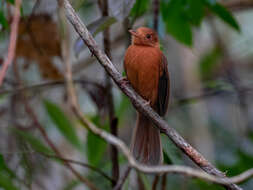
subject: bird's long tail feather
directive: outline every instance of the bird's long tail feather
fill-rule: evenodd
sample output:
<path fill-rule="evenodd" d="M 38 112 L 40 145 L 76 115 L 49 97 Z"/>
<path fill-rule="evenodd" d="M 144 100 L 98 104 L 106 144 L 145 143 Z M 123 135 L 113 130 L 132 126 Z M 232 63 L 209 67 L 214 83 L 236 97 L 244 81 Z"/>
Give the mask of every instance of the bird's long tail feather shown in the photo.
<path fill-rule="evenodd" d="M 135 159 L 144 164 L 151 165 L 158 165 L 162 163 L 163 157 L 162 152 L 162 148 L 160 136 L 160 132 L 151 122 L 148 118 L 141 114 L 138 114 L 137 125 L 134 131 L 131 147 L 131 150 L 135 158 Z"/>

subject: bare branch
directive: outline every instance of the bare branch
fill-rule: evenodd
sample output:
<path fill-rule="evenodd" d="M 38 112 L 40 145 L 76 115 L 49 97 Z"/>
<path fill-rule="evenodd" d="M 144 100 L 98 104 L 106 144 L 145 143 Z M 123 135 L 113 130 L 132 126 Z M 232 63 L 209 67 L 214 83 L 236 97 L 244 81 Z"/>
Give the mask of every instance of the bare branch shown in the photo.
<path fill-rule="evenodd" d="M 115 181 L 109 176 L 104 172 L 98 168 L 97 168 L 93 166 L 83 162 L 70 159 L 68 159 L 54 155 L 42 154 L 43 155 L 49 158 L 52 158 L 60 160 L 66 162 L 70 162 L 68 163 L 79 165 L 84 167 L 89 168 L 89 169 L 94 171 L 101 175 L 110 181 L 112 182 L 110 183 L 115 183 Z"/>
<path fill-rule="evenodd" d="M 195 149 L 180 136 L 174 129 L 169 127 L 167 123 L 148 105 L 146 101 L 139 96 L 133 89 L 130 85 L 125 83 L 122 76 L 116 69 L 107 56 L 99 49 L 97 44 L 85 26 L 75 12 L 72 7 L 69 3 L 68 0 L 64 0 L 64 5 L 67 17 L 81 37 L 90 50 L 93 55 L 97 58 L 99 62 L 113 79 L 120 89 L 129 97 L 133 104 L 136 109 L 144 114 L 164 133 L 170 138 L 175 145 L 179 148 L 200 167 L 208 173 L 213 175 L 218 176 L 225 179 L 220 179 L 227 188 L 228 189 L 235 190 L 242 189 L 234 184 L 230 184 L 226 181 L 225 174 L 220 171 L 216 168 L 210 163 Z M 108 141 L 109 142 L 117 146 L 117 147 L 122 146 L 120 147 L 124 154 L 129 156 L 127 147 L 121 144 L 124 142 L 118 142 L 118 139 L 113 136 L 101 131 L 99 132 L 94 125 L 90 125 L 89 127 L 92 131 Z M 130 164 L 136 168 L 142 171 L 146 172 L 150 171 L 146 167 L 142 168 L 141 165 L 135 166 L 136 163 L 133 158 L 128 157 Z M 75 111 L 78 116 L 82 119 L 82 115 L 75 107 Z M 82 122 L 87 125 L 87 119 Z M 159 171 L 161 171 L 165 168 L 161 167 Z M 173 165 L 169 167 L 174 167 Z"/>
<path fill-rule="evenodd" d="M 18 28 L 20 17 L 20 11 L 21 1 L 23 0 L 15 0 L 15 10 L 13 20 L 11 25 L 11 29 L 10 40 L 9 45 L 7 58 L 4 62 L 2 68 L 0 72 L 0 86 L 1 86 L 7 71 L 8 67 L 12 62 L 15 56 L 16 44 L 18 32 Z"/>

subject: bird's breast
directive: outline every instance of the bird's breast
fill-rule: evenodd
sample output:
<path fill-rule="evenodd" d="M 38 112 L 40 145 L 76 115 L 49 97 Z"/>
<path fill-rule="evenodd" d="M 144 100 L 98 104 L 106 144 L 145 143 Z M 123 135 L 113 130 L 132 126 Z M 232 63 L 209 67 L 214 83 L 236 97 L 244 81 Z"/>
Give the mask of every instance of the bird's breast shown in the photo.
<path fill-rule="evenodd" d="M 160 66 L 162 57 L 159 49 L 152 47 L 131 45 L 126 52 L 125 56 L 124 65 L 126 71 L 127 77 L 130 82 L 135 90 L 144 98 L 149 101 L 150 101 L 151 105 L 154 105 L 157 99 L 158 93 L 159 71 Z"/>

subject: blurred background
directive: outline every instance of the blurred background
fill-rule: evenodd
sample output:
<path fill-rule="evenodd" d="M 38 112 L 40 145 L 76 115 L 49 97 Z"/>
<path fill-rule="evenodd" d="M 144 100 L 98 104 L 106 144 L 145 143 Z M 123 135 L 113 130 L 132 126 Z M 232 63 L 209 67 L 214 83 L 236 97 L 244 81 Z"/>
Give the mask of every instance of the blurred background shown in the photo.
<path fill-rule="evenodd" d="M 17 189 L 51 190 L 90 189 L 72 173 L 63 158 L 79 161 L 95 168 L 96 170 L 70 162 L 72 168 L 86 178 L 99 189 L 111 189 L 117 177 L 117 171 L 111 155 L 118 156 L 120 174 L 127 168 L 127 161 L 120 151 L 111 150 L 110 145 L 81 126 L 71 111 L 64 81 L 66 70 L 64 62 L 68 61 L 71 63 L 74 82 L 80 106 L 85 116 L 102 129 L 115 133 L 116 127 L 120 138 L 129 145 L 136 118 L 136 112 L 129 100 L 108 77 L 101 66 L 83 43 L 65 17 L 63 7 L 59 7 L 56 0 L 23 0 L 20 9 L 21 14 L 19 26 L 15 59 L 8 70 L 0 90 L 0 189 L 10 190 Z M 252 99 L 253 87 L 253 2 L 248 0 L 95 0 L 72 0 L 70 2 L 97 41 L 100 48 L 104 49 L 117 69 L 124 75 L 123 66 L 124 54 L 131 41 L 128 29 L 146 26 L 157 30 L 160 38 L 161 48 L 167 58 L 171 82 L 171 90 L 169 110 L 165 118 L 169 125 L 175 129 L 206 158 L 218 168 L 229 176 L 233 176 L 253 167 L 253 103 Z M 155 189 L 205 190 L 224 189 L 220 186 L 200 180 L 172 174 L 167 174 Z M 7 56 L 11 26 L 15 4 L 15 0 L 0 0 L 0 64 L 2 65 Z M 191 166 L 197 168 L 195 164 L 173 145 L 168 138 L 162 135 L 165 163 Z M 127 179 L 122 189 L 139 189 L 152 190 L 154 176 L 141 174 L 135 175 L 131 174 Z M 248 180 L 239 185 L 246 190 L 253 189 L 253 180 Z M 100 174 L 96 169 L 105 173 L 107 177 Z"/>

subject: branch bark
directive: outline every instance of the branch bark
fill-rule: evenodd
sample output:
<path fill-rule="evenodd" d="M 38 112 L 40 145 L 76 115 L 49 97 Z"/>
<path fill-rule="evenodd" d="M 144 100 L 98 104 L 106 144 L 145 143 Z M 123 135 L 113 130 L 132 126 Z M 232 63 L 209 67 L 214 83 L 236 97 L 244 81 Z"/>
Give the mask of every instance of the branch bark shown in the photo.
<path fill-rule="evenodd" d="M 144 113 L 160 130 L 160 131 L 166 134 L 178 148 L 179 148 L 194 162 L 201 168 L 208 173 L 216 176 L 220 177 L 223 182 L 225 182 L 224 186 L 228 189 L 233 190 L 237 190 L 242 189 L 234 184 L 228 183 L 225 174 L 220 171 L 216 168 L 207 160 L 195 149 L 188 143 L 172 128 L 150 107 L 147 102 L 138 95 L 129 84 L 127 84 L 122 76 L 116 69 L 112 63 L 106 55 L 99 49 L 97 44 L 81 20 L 77 15 L 72 7 L 69 3 L 68 0 L 64 0 L 64 5 L 67 17 L 84 42 L 88 47 L 93 55 L 97 58 L 100 64 L 102 65 L 118 86 L 130 99 L 135 108 L 140 112 Z M 140 166 L 136 166 L 136 163 L 132 158 L 128 161 L 137 168 L 141 169 Z M 111 135 L 110 137 L 113 137 L 113 142 L 112 142 L 115 146 L 115 137 Z M 76 109 L 76 113 L 80 114 Z M 147 172 L 149 170 L 142 170 Z M 102 137 L 106 139 L 103 135 Z"/>

